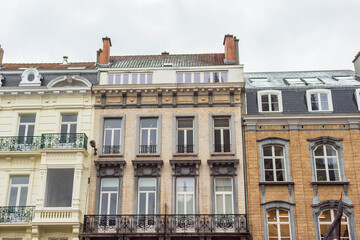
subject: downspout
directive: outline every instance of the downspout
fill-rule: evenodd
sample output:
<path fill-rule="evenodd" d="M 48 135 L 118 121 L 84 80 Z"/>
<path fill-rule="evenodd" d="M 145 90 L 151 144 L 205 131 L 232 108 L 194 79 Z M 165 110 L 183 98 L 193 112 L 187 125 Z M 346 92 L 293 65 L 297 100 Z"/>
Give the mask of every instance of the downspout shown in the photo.
<path fill-rule="evenodd" d="M 243 118 L 241 122 L 242 126 L 242 136 L 243 142 L 242 140 L 243 154 L 244 172 L 244 183 L 245 201 L 246 219 L 246 229 L 248 233 L 249 231 L 249 223 L 248 206 L 248 200 L 247 183 L 247 171 L 246 156 L 245 139 L 245 132 L 244 121 Z"/>

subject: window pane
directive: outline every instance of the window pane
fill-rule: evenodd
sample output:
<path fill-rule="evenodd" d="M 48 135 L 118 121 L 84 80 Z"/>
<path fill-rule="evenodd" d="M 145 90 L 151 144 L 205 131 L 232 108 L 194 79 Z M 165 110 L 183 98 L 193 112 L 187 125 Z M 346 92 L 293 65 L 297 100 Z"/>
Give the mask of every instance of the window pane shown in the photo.
<path fill-rule="evenodd" d="M 103 178 L 102 181 L 102 189 L 100 190 L 105 191 L 118 191 L 118 178 Z"/>
<path fill-rule="evenodd" d="M 20 116 L 20 123 L 35 123 L 35 116 Z"/>
<path fill-rule="evenodd" d="M 111 196 L 110 201 L 110 210 L 109 214 L 116 214 L 117 197 L 117 194 L 115 193 L 113 193 L 109 196 Z"/>
<path fill-rule="evenodd" d="M 273 170 L 268 171 L 267 169 L 265 172 L 265 181 L 274 181 L 274 175 Z"/>
<path fill-rule="evenodd" d="M 145 84 L 145 74 L 140 74 L 140 84 Z"/>
<path fill-rule="evenodd" d="M 204 75 L 204 82 L 206 83 L 210 82 L 210 73 L 209 72 L 205 72 Z"/>
<path fill-rule="evenodd" d="M 284 181 L 285 179 L 285 171 L 283 170 L 279 171 L 276 171 L 276 178 L 277 176 L 276 180 L 279 181 Z"/>
<path fill-rule="evenodd" d="M 341 180 L 339 178 L 339 172 L 336 170 L 329 170 L 329 177 L 330 181 L 337 181 Z"/>
<path fill-rule="evenodd" d="M 213 82 L 219 82 L 219 73 L 215 72 L 213 74 Z"/>
<path fill-rule="evenodd" d="M 275 165 L 276 169 L 285 169 L 284 163 L 283 159 L 275 159 Z"/>
<path fill-rule="evenodd" d="M 316 169 L 325 169 L 325 160 L 322 158 L 316 158 Z"/>
<path fill-rule="evenodd" d="M 141 122 L 141 127 L 144 128 L 156 128 L 157 126 L 157 119 L 142 119 Z"/>
<path fill-rule="evenodd" d="M 290 232 L 289 225 L 287 224 L 280 224 L 280 233 L 282 237 L 288 237 L 290 236 Z"/>
<path fill-rule="evenodd" d="M 327 94 L 320 94 L 320 97 L 322 110 L 329 110 L 329 107 Z"/>
<path fill-rule="evenodd" d="M 28 125 L 28 131 L 26 135 L 27 136 L 34 136 L 34 127 L 36 126 L 32 125 Z"/>
<path fill-rule="evenodd" d="M 318 95 L 316 94 L 312 94 L 310 95 L 311 101 L 311 106 L 312 110 L 319 110 L 318 97 Z"/>
<path fill-rule="evenodd" d="M 113 145 L 115 146 L 119 146 L 120 144 L 120 130 L 115 130 L 114 133 L 114 140 Z"/>
<path fill-rule="evenodd" d="M 120 84 L 121 75 L 116 75 L 115 82 L 115 84 Z"/>
<path fill-rule="evenodd" d="M 335 150 L 330 146 L 327 145 L 326 148 L 326 152 L 327 156 L 336 156 L 337 154 L 336 150 Z"/>
<path fill-rule="evenodd" d="M 274 146 L 275 154 L 275 156 L 284 156 L 283 152 L 283 148 L 282 147 Z"/>
<path fill-rule="evenodd" d="M 221 72 L 221 82 L 227 82 L 228 80 L 227 76 L 227 72 Z"/>
<path fill-rule="evenodd" d="M 150 145 L 156 145 L 157 140 L 156 142 L 156 136 L 157 130 L 155 129 L 151 129 L 150 132 Z"/>
<path fill-rule="evenodd" d="M 178 128 L 193 128 L 193 119 L 179 119 L 178 122 Z"/>
<path fill-rule="evenodd" d="M 191 83 L 191 73 L 185 73 L 185 83 Z"/>
<path fill-rule="evenodd" d="M 123 84 L 129 84 L 129 74 L 124 74 L 123 77 Z"/>
<path fill-rule="evenodd" d="M 268 95 L 262 95 L 261 97 L 262 111 L 270 111 L 269 104 L 269 99 Z"/>
<path fill-rule="evenodd" d="M 184 144 L 184 130 L 179 130 L 178 133 L 178 144 L 179 146 L 183 146 Z"/>
<path fill-rule="evenodd" d="M 230 150 L 230 130 L 228 129 L 224 129 L 223 132 L 224 149 L 224 152 L 229 152 Z"/>
<path fill-rule="evenodd" d="M 112 137 L 112 132 L 111 130 L 107 130 L 105 133 L 105 146 L 110 146 L 113 144 L 111 143 Z M 110 151 L 110 149 L 106 149 L 106 151 Z"/>
<path fill-rule="evenodd" d="M 220 130 L 216 130 L 214 131 L 215 143 L 213 143 L 217 146 L 215 146 L 216 152 L 217 150 L 220 151 L 222 150 L 217 148 L 219 147 L 216 145 L 221 145 L 221 132 Z"/>
<path fill-rule="evenodd" d="M 70 133 L 76 133 L 76 124 L 70 124 Z"/>
<path fill-rule="evenodd" d="M 216 213 L 218 214 L 222 214 L 224 213 L 223 204 L 223 195 L 216 195 Z"/>
<path fill-rule="evenodd" d="M 278 234 L 277 225 L 275 224 L 268 224 L 269 236 L 270 237 L 277 237 L 272 239 L 278 239 Z"/>
<path fill-rule="evenodd" d="M 188 214 L 192 214 L 194 213 L 193 208 L 193 195 L 187 195 L 186 200 L 186 213 Z"/>
<path fill-rule="evenodd" d="M 193 145 L 193 130 L 187 130 L 187 145 Z M 188 153 L 189 151 L 191 149 L 188 149 Z"/>
<path fill-rule="evenodd" d="M 277 217 L 276 210 L 270 210 L 268 211 L 267 212 L 268 222 L 275 222 L 277 221 Z"/>
<path fill-rule="evenodd" d="M 26 129 L 25 125 L 19 125 L 19 129 L 18 136 L 26 136 L 25 133 L 25 127 Z"/>
<path fill-rule="evenodd" d="M 263 152 L 264 156 L 272 156 L 272 147 L 270 146 L 266 146 L 268 147 L 264 147 L 263 150 L 264 154 Z"/>
<path fill-rule="evenodd" d="M 326 171 L 324 170 L 317 170 L 317 180 L 320 181 L 326 181 L 327 179 L 326 175 Z"/>
<path fill-rule="evenodd" d="M 231 180 L 233 179 L 229 178 L 215 178 L 215 191 L 232 191 L 232 185 Z"/>
<path fill-rule="evenodd" d="M 139 200 L 139 214 L 146 214 L 146 193 L 140 193 Z"/>
<path fill-rule="evenodd" d="M 273 163 L 272 159 L 264 159 L 264 165 L 265 169 L 273 169 Z"/>
<path fill-rule="evenodd" d="M 153 75 L 151 74 L 147 74 L 147 82 L 148 84 L 152 84 L 153 79 Z"/>
<path fill-rule="evenodd" d="M 194 178 L 177 178 L 177 191 L 180 192 L 194 192 Z"/>
<path fill-rule="evenodd" d="M 289 218 L 288 211 L 279 209 L 279 218 L 280 222 L 289 222 Z"/>
<path fill-rule="evenodd" d="M 26 206 L 27 195 L 28 191 L 28 187 L 22 187 L 20 193 L 20 197 L 19 206 Z"/>
<path fill-rule="evenodd" d="M 183 73 L 177 73 L 177 83 L 183 83 Z"/>
<path fill-rule="evenodd" d="M 149 193 L 148 196 L 149 197 L 148 202 L 148 214 L 154 214 L 155 212 L 155 193 Z"/>
<path fill-rule="evenodd" d="M 232 211 L 232 195 L 225 195 L 225 214 L 230 214 L 234 213 Z"/>
<path fill-rule="evenodd" d="M 200 73 L 194 73 L 194 83 L 200 83 Z"/>
<path fill-rule="evenodd" d="M 178 202 L 177 200 L 178 208 L 178 214 L 184 214 L 184 195 L 178 195 Z"/>
<path fill-rule="evenodd" d="M 156 189 L 156 178 L 139 178 L 139 190 L 142 191 L 155 191 Z"/>
<path fill-rule="evenodd" d="M 141 145 L 148 145 L 148 130 L 142 130 L 141 135 L 142 136 L 141 141 Z"/>
<path fill-rule="evenodd" d="M 101 205 L 101 214 L 107 214 L 108 212 L 108 199 L 109 195 L 106 193 L 104 194 L 102 194 Z"/>
<path fill-rule="evenodd" d="M 106 119 L 105 122 L 105 128 L 121 128 L 121 119 Z"/>
<path fill-rule="evenodd" d="M 137 84 L 137 74 L 132 74 L 132 84 Z"/>
<path fill-rule="evenodd" d="M 61 132 L 62 134 L 66 134 L 68 131 L 68 125 L 66 124 L 62 124 L 61 127 Z M 63 138 L 66 138 L 66 136 L 63 136 Z M 63 141 L 65 141 L 64 139 Z"/>
<path fill-rule="evenodd" d="M 278 103 L 272 103 L 271 105 L 272 111 L 279 111 Z"/>
<path fill-rule="evenodd" d="M 77 115 L 62 115 L 62 122 L 76 122 L 77 120 Z"/>
<path fill-rule="evenodd" d="M 114 82 L 114 75 L 108 75 L 108 84 L 113 84 Z"/>
<path fill-rule="evenodd" d="M 325 210 L 327 211 L 324 211 L 320 214 L 319 219 L 320 222 L 332 222 L 331 215 L 331 214 L 330 210 Z"/>
<path fill-rule="evenodd" d="M 315 151 L 315 156 L 324 156 L 324 151 L 323 146 L 321 146 L 317 147 L 317 149 Z"/>
<path fill-rule="evenodd" d="M 16 206 L 17 195 L 18 191 L 18 187 L 11 187 L 10 192 L 9 202 L 8 205 L 11 206 Z"/>
<path fill-rule="evenodd" d="M 14 184 L 28 184 L 29 182 L 29 177 L 27 176 L 16 176 L 15 178 L 15 176 L 11 178 L 11 183 Z"/>
<path fill-rule="evenodd" d="M 71 207 L 72 201 L 73 182 L 74 174 L 74 169 L 47 169 L 47 177 L 46 190 L 45 199 L 44 203 L 45 207 Z"/>
<path fill-rule="evenodd" d="M 221 119 L 214 119 L 214 127 L 229 127 L 229 119 L 223 119 L 219 118 Z"/>

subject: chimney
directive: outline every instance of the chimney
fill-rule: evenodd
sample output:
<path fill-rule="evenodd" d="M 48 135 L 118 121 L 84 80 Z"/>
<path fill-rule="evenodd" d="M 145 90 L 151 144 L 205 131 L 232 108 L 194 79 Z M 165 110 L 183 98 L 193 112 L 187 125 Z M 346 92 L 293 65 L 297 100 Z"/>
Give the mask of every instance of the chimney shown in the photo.
<path fill-rule="evenodd" d="M 109 37 L 106 37 L 102 39 L 103 41 L 103 49 L 99 49 L 101 50 L 97 51 L 98 57 L 98 63 L 104 65 L 108 64 L 110 59 L 110 47 L 112 46 L 111 41 Z"/>
<path fill-rule="evenodd" d="M 235 36 L 228 34 L 224 36 L 224 39 L 223 44 L 225 48 L 225 56 L 224 63 L 227 64 L 239 64 L 239 57 L 238 40 Z"/>
<path fill-rule="evenodd" d="M 0 67 L 2 64 L 3 59 L 4 51 L 1 47 L 1 44 L 0 46 Z"/>
<path fill-rule="evenodd" d="M 355 70 L 355 74 L 359 80 L 360 78 L 360 50 L 355 57 L 353 61 Z"/>
<path fill-rule="evenodd" d="M 67 56 L 63 56 L 63 60 L 62 64 L 64 65 L 68 64 L 68 57 Z"/>

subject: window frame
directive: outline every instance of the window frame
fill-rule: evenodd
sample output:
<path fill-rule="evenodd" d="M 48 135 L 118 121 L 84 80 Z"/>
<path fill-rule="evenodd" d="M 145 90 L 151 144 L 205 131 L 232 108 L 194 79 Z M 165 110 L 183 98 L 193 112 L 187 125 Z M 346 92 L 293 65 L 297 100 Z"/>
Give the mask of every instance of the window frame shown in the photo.
<path fill-rule="evenodd" d="M 178 197 L 180 195 L 184 195 L 184 213 L 181 213 L 182 215 L 195 214 L 196 210 L 195 202 L 196 193 L 195 195 L 196 186 L 195 188 L 196 182 L 195 177 L 189 176 L 182 176 L 180 177 L 176 177 L 176 214 L 179 214 L 179 210 Z M 178 192 L 178 179 L 192 179 L 193 181 L 193 191 L 191 192 Z M 193 212 L 191 213 L 186 213 L 187 205 L 186 197 L 189 195 L 192 195 L 193 199 L 192 203 L 193 207 Z"/>
<path fill-rule="evenodd" d="M 332 223 L 336 217 L 336 215 L 334 215 L 334 210 L 338 210 L 336 209 L 331 208 L 321 211 L 321 213 L 317 216 L 318 222 L 318 230 L 321 236 L 321 225 L 326 225 L 331 226 Z M 320 216 L 326 211 L 330 211 L 331 221 L 329 222 L 321 222 L 320 220 Z M 349 219 L 347 215 L 343 213 L 343 215 L 345 215 L 347 222 L 343 224 L 343 222 L 341 222 L 342 227 L 343 225 L 347 225 L 348 233 L 349 237 L 346 239 L 352 239 L 351 237 L 351 233 L 350 228 Z M 320 237 L 321 240 L 323 239 L 323 237 Z M 340 238 L 343 239 L 345 238 Z"/>
<path fill-rule="evenodd" d="M 139 155 L 160 155 L 161 153 L 161 143 L 162 137 L 161 133 L 162 125 L 162 116 L 159 114 L 155 115 L 137 115 L 136 140 L 136 154 Z M 157 119 L 157 134 L 156 139 L 157 137 L 156 152 L 154 153 L 141 153 L 140 149 L 141 141 L 141 120 L 144 119 Z"/>
<path fill-rule="evenodd" d="M 105 143 L 105 137 L 104 139 L 105 133 L 105 120 L 108 119 L 121 119 L 121 124 L 120 143 L 120 147 L 119 152 L 117 155 L 123 156 L 124 152 L 124 148 L 126 143 L 124 139 L 125 137 L 126 116 L 124 115 L 101 115 L 100 129 L 99 138 L 99 153 L 100 155 L 104 154 L 103 147 L 103 146 Z"/>
<path fill-rule="evenodd" d="M 103 143 L 101 147 L 102 148 L 102 152 L 105 152 L 105 154 L 118 154 L 121 152 L 121 148 L 123 143 L 121 136 L 122 136 L 122 118 L 105 118 L 104 120 L 103 139 Z M 106 125 L 106 121 L 108 120 L 119 120 L 121 121 L 120 126 L 120 128 L 107 128 Z M 119 131 L 120 132 L 119 137 L 119 146 L 118 153 L 114 153 L 114 146 L 115 148 L 114 141 L 115 131 Z M 111 131 L 111 140 L 110 138 L 111 145 L 106 145 L 106 133 L 107 131 Z M 110 153 L 106 150 L 106 146 L 107 147 L 110 146 Z"/>
<path fill-rule="evenodd" d="M 306 93 L 307 107 L 309 112 L 331 112 L 333 111 L 333 107 L 331 90 L 329 89 L 309 89 L 311 90 L 307 90 Z M 319 102 L 318 101 L 319 109 L 320 110 L 312 110 L 311 94 L 312 95 L 314 94 L 318 94 L 316 95 L 320 96 L 320 94 L 326 94 L 327 96 L 327 100 L 329 108 L 328 110 L 323 110 L 323 109 L 320 98 L 318 98 Z"/>
<path fill-rule="evenodd" d="M 149 205 L 148 204 L 149 197 L 149 193 L 154 193 L 154 213 L 152 214 L 156 214 L 157 212 L 157 202 L 158 188 L 157 177 L 138 177 L 137 182 L 138 180 L 137 188 L 138 186 L 137 193 L 137 201 L 138 199 L 137 206 L 137 214 L 142 215 L 149 215 L 148 210 Z M 141 190 L 140 189 L 140 180 L 143 179 L 154 179 L 155 183 L 155 190 L 150 190 L 152 191 L 146 190 L 147 191 Z M 145 193 L 146 194 L 145 203 L 145 212 L 147 213 L 142 214 L 138 213 L 140 212 L 140 195 L 141 193 Z"/>
<path fill-rule="evenodd" d="M 280 227 L 282 225 L 288 225 L 289 227 L 289 236 L 291 240 L 292 238 L 292 234 L 290 222 L 290 214 L 289 210 L 280 208 L 274 208 L 272 209 L 267 209 L 266 213 L 268 214 L 269 211 L 271 211 L 275 210 L 276 212 L 276 222 L 269 222 L 267 219 L 267 226 L 269 230 L 269 224 L 276 224 L 278 232 L 277 235 L 277 239 L 280 240 L 284 237 L 281 236 Z M 279 210 L 286 211 L 288 215 L 288 222 L 280 221 L 280 217 Z M 268 237 L 270 240 L 269 232 L 268 230 Z M 273 237 L 270 239 L 274 239 Z"/>
<path fill-rule="evenodd" d="M 10 179 L 8 193 L 7 206 L 10 206 L 10 202 L 11 192 L 12 187 L 16 187 L 17 189 L 17 193 L 16 202 L 14 206 L 17 207 L 23 207 L 27 206 L 28 198 L 30 190 L 30 185 L 29 187 L 30 180 L 30 176 L 28 175 L 10 175 Z M 26 184 L 14 184 L 13 185 L 12 180 L 14 177 L 27 177 L 28 179 L 28 183 Z M 19 205 L 20 202 L 21 190 L 23 187 L 27 187 L 27 189 L 25 205 Z"/>
<path fill-rule="evenodd" d="M 198 115 L 196 114 L 188 115 L 190 114 L 174 114 L 173 117 L 173 136 L 174 142 L 172 152 L 173 150 L 173 155 L 182 154 L 180 155 L 184 154 L 197 155 L 198 153 Z M 178 134 L 177 127 L 178 119 L 184 119 L 186 118 L 192 118 L 193 120 L 193 152 L 191 153 L 178 153 L 177 149 L 178 141 Z"/>
<path fill-rule="evenodd" d="M 209 148 L 212 155 L 221 154 L 229 154 L 233 155 L 236 154 L 236 144 L 235 131 L 234 114 L 232 113 L 230 114 L 209 114 L 209 119 L 210 141 L 209 145 L 210 144 Z M 230 139 L 230 152 L 215 152 L 215 135 L 214 130 L 215 132 L 214 125 L 214 119 L 217 118 L 227 118 L 229 119 Z"/>
<path fill-rule="evenodd" d="M 214 208 L 215 214 L 234 214 L 234 180 L 232 176 L 217 176 L 215 177 L 214 178 L 214 193 L 215 199 L 214 197 L 215 210 Z M 216 191 L 216 186 L 217 179 L 222 179 L 220 178 L 226 179 L 230 179 L 231 187 L 231 191 Z M 223 206 L 222 205 L 224 213 L 218 213 L 217 210 L 217 195 L 218 195 L 222 196 Z M 225 211 L 226 207 L 225 196 L 227 196 L 230 195 L 231 203 L 231 213 L 225 213 L 226 209 Z"/>
<path fill-rule="evenodd" d="M 273 144 L 269 144 L 267 145 L 263 145 L 262 147 L 264 162 L 264 170 L 265 182 L 286 182 L 287 180 L 287 170 L 285 161 L 285 150 L 284 145 Z M 283 164 L 284 168 L 282 170 L 284 171 L 283 178 L 285 180 L 279 181 L 281 180 L 277 180 L 277 176 L 276 171 L 277 173 L 276 163 L 276 159 L 279 159 L 280 157 L 283 162 Z M 265 159 L 270 159 L 271 158 L 272 163 L 273 167 L 271 170 L 273 173 L 273 175 L 274 181 L 266 180 L 266 172 L 270 170 L 268 169 L 266 169 L 265 166 Z M 275 153 L 275 147 L 281 147 L 282 149 L 283 155 L 281 156 L 276 156 Z M 271 147 L 272 155 L 270 156 L 265 156 L 264 153 L 264 148 L 266 148 L 267 147 Z"/>
<path fill-rule="evenodd" d="M 257 94 L 258 109 L 259 113 L 279 113 L 283 112 L 282 95 L 282 91 L 278 90 L 261 90 L 263 91 L 258 91 Z M 271 108 L 271 97 L 269 97 L 272 95 L 276 95 L 278 100 L 278 109 L 280 110 L 276 111 L 270 110 Z M 262 96 L 266 94 L 269 98 L 269 111 L 263 111 L 262 104 Z"/>
<path fill-rule="evenodd" d="M 326 144 L 318 144 L 312 151 L 314 152 L 313 153 L 315 164 L 314 163 L 315 169 L 315 178 L 317 182 L 329 182 L 339 181 L 343 180 L 341 179 L 339 159 L 339 155 L 338 150 L 333 147 L 332 145 Z M 336 157 L 336 160 L 338 168 L 333 170 L 338 172 L 338 174 L 339 180 L 330 180 L 330 170 L 328 167 L 328 160 L 329 158 L 333 158 Z M 316 162 L 317 158 L 324 159 L 325 169 L 318 169 L 325 171 L 326 175 L 326 180 L 318 180 L 318 170 Z M 327 146 L 331 147 L 336 153 L 336 155 L 334 156 L 327 156 L 326 146 L 327 148 Z M 321 156 L 316 156 L 315 151 L 322 146 L 323 150 L 323 155 Z"/>
<path fill-rule="evenodd" d="M 114 177 L 108 178 L 102 177 L 104 178 L 101 178 L 100 190 L 99 207 L 99 215 L 103 215 L 101 212 L 102 202 L 102 197 L 103 193 L 106 193 L 111 197 L 111 194 L 115 193 L 116 195 L 116 212 L 115 214 L 118 214 L 119 209 L 118 208 L 119 189 L 119 182 L 120 182 L 119 178 Z M 105 179 L 116 179 L 117 181 L 117 191 L 103 191 L 102 186 L 103 188 L 103 180 Z M 108 203 L 107 202 L 108 209 L 107 214 L 104 215 L 113 215 L 113 214 L 109 214 L 110 209 L 110 205 L 109 202 L 112 200 L 110 199 L 112 198 L 108 198 Z"/>

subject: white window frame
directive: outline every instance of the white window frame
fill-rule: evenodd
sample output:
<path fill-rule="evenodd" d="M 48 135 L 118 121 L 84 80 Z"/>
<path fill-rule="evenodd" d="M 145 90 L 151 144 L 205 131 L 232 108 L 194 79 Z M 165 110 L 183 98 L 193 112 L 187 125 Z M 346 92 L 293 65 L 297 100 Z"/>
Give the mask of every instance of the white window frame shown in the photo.
<path fill-rule="evenodd" d="M 311 112 L 329 112 L 333 111 L 333 108 L 331 90 L 329 89 L 312 89 L 306 91 L 306 96 L 308 111 Z M 328 110 L 323 110 L 322 107 L 320 98 L 318 97 L 319 103 L 319 110 L 312 110 L 311 97 L 312 94 L 318 94 L 319 97 L 320 94 L 326 94 L 329 108 Z"/>
<path fill-rule="evenodd" d="M 35 135 L 31 136 L 28 136 L 28 129 L 30 125 L 33 125 L 34 127 L 34 135 L 35 133 L 35 127 L 36 119 L 36 115 L 21 115 L 19 116 L 18 125 L 18 133 L 19 135 L 20 126 L 25 126 L 25 135 L 22 137 L 32 137 Z M 21 117 L 25 117 L 23 116 L 33 116 L 35 117 L 35 121 L 33 122 L 25 122 L 21 123 Z"/>
<path fill-rule="evenodd" d="M 77 133 L 77 129 L 78 125 L 77 124 L 78 118 L 78 114 L 76 113 L 65 113 L 61 114 L 61 119 L 60 132 L 61 134 L 61 129 L 63 125 L 67 125 L 67 130 L 66 134 L 69 134 L 70 133 L 71 125 L 74 124 L 76 125 L 75 132 L 76 133 Z M 76 121 L 63 122 L 63 116 L 76 116 Z"/>
<path fill-rule="evenodd" d="M 212 148 L 214 153 L 224 153 L 225 148 L 224 143 L 224 130 L 229 130 L 229 145 L 230 143 L 229 149 L 230 149 L 229 153 L 231 153 L 233 152 L 232 139 L 232 132 L 231 117 L 225 116 L 213 116 L 213 124 L 212 128 L 213 134 L 213 144 Z M 216 152 L 215 141 L 215 130 L 220 130 L 220 145 L 221 150 L 220 152 Z M 215 127 L 215 120 L 218 119 L 227 119 L 229 124 L 229 126 L 227 127 Z"/>
<path fill-rule="evenodd" d="M 215 214 L 226 214 L 224 213 L 218 213 L 217 210 L 217 195 L 222 195 L 223 203 L 223 208 L 224 212 L 226 208 L 225 200 L 225 196 L 227 195 L 230 195 L 231 197 L 231 208 L 232 208 L 231 212 L 233 212 L 230 214 L 234 214 L 234 198 L 233 200 L 234 195 L 233 178 L 234 177 L 215 177 L 214 180 L 214 190 L 215 200 L 214 198 L 215 204 Z M 220 178 L 225 178 L 230 179 L 231 185 L 231 191 L 216 191 L 216 183 L 217 179 L 222 179 Z"/>
<path fill-rule="evenodd" d="M 275 145 L 275 144 L 273 145 L 264 145 L 262 148 L 263 153 L 264 169 L 264 180 L 267 182 L 286 182 L 287 180 L 287 172 L 285 158 L 285 151 L 284 146 L 280 145 Z M 285 171 L 283 176 L 284 180 L 282 181 L 277 180 L 276 167 L 275 159 L 282 159 L 284 168 L 283 171 Z M 269 169 L 265 169 L 265 159 L 270 159 L 271 157 L 273 167 L 272 170 L 272 171 L 274 175 L 274 179 L 275 180 L 271 181 L 266 180 L 266 171 L 269 171 Z M 282 148 L 283 152 L 283 155 L 281 156 L 275 156 L 275 147 L 279 147 Z M 264 148 L 266 148 L 267 147 L 271 147 L 272 155 L 273 156 L 265 156 L 264 153 Z"/>
<path fill-rule="evenodd" d="M 179 206 L 178 201 L 178 197 L 179 195 L 183 195 L 184 197 L 184 213 L 181 213 L 185 215 L 188 214 L 195 214 L 195 178 L 193 177 L 179 177 L 177 178 L 176 179 L 176 214 L 179 214 L 178 211 Z M 177 190 L 178 188 L 177 183 L 178 179 L 192 179 L 193 181 L 193 191 L 191 192 L 178 192 Z M 187 196 L 192 196 L 193 201 L 192 202 L 193 208 L 193 212 L 191 213 L 186 213 L 187 206 L 187 202 L 186 200 Z"/>
<path fill-rule="evenodd" d="M 291 240 L 292 238 L 291 228 L 290 221 L 290 212 L 288 210 L 284 209 L 280 209 L 276 208 L 278 209 L 268 209 L 267 212 L 270 211 L 276 210 L 276 218 L 277 218 L 276 222 L 271 222 L 267 221 L 267 223 L 268 229 L 270 224 L 276 224 L 278 232 L 278 240 L 280 240 L 284 237 L 281 236 L 281 232 L 280 225 L 288 225 L 289 227 L 289 236 Z M 280 216 L 279 212 L 280 210 L 285 211 L 287 211 L 288 215 L 288 222 L 286 222 L 280 221 Z M 269 232 L 268 233 L 268 239 L 270 239 Z M 275 238 L 270 238 L 273 239 Z M 288 238 L 287 236 L 286 238 Z"/>
<path fill-rule="evenodd" d="M 315 172 L 315 178 L 317 182 L 334 182 L 334 180 L 330 180 L 329 173 L 328 162 L 328 158 L 334 158 L 335 156 L 327 156 L 326 150 L 326 146 L 328 146 L 332 148 L 336 153 L 336 158 L 338 168 L 337 169 L 339 180 L 337 181 L 341 181 L 341 175 L 340 168 L 339 155 L 338 150 L 331 145 L 327 144 L 322 144 L 317 146 L 316 146 L 313 151 L 314 160 Z M 316 161 L 317 158 L 321 158 L 325 160 L 325 164 L 326 180 L 318 180 L 317 174 Z M 324 155 L 322 156 L 317 156 L 316 157 L 315 152 L 319 147 L 322 147 L 323 149 Z"/>
<path fill-rule="evenodd" d="M 334 215 L 334 210 L 336 209 L 326 209 L 321 212 L 318 217 L 318 222 L 319 236 L 321 233 L 321 225 L 326 225 L 330 226 L 333 222 L 336 217 L 335 213 Z M 331 221 L 329 222 L 321 222 L 320 220 L 320 216 L 326 211 L 330 211 Z M 351 234 L 349 222 L 349 218 L 344 214 L 343 214 L 346 218 L 347 221 L 345 222 L 341 222 L 341 225 L 347 225 L 348 230 L 349 238 L 346 239 L 352 239 L 351 236 Z M 324 238 L 322 237 L 320 237 L 321 240 Z M 345 239 L 343 238 L 341 237 L 341 239 Z"/>
<path fill-rule="evenodd" d="M 359 112 L 360 110 L 360 89 L 356 89 L 354 95 L 355 93 L 355 97 L 357 104 Z"/>
<path fill-rule="evenodd" d="M 103 178 L 101 179 L 100 194 L 100 201 L 99 214 L 103 214 L 101 213 L 102 201 L 102 196 L 103 194 L 107 194 L 108 196 L 108 200 L 107 207 L 108 205 L 107 213 L 105 214 L 109 215 L 110 208 L 111 194 L 116 194 L 116 213 L 115 213 L 116 215 L 118 211 L 117 207 L 118 203 L 118 199 L 119 189 L 116 191 L 104 191 L 102 190 L 103 184 L 103 180 L 108 178 Z M 117 178 L 110 178 L 113 179 L 117 179 L 119 184 L 119 179 Z M 118 186 L 117 187 L 118 189 Z"/>
<path fill-rule="evenodd" d="M 22 188 L 26 187 L 28 188 L 26 196 L 26 203 L 28 199 L 29 190 L 29 186 L 30 176 L 26 175 L 13 175 L 15 176 L 11 176 L 10 181 L 9 189 L 8 200 L 8 206 L 10 206 L 10 202 L 11 190 L 14 186 L 15 187 L 17 188 L 17 195 L 16 202 L 14 206 L 19 206 L 21 191 Z M 13 185 L 12 180 L 15 177 L 28 177 L 28 183 L 26 184 L 14 184 Z"/>
<path fill-rule="evenodd" d="M 122 130 L 123 122 L 122 124 L 123 119 L 121 118 L 105 118 L 104 121 L 103 139 L 103 151 L 101 152 L 105 153 L 105 147 L 109 145 L 107 145 L 105 144 L 106 138 L 106 131 L 109 130 L 111 131 L 111 145 L 109 146 L 113 147 L 114 146 L 114 138 L 115 134 L 114 132 L 118 130 L 120 131 L 119 134 L 119 147 L 118 151 L 119 153 L 121 152 L 122 140 Z M 119 120 L 121 121 L 120 128 L 106 128 L 106 121 L 108 120 Z M 113 148 L 110 150 L 110 154 L 114 153 L 113 152 Z"/>
<path fill-rule="evenodd" d="M 263 91 L 258 91 L 257 93 L 258 107 L 258 111 L 261 113 L 281 112 L 283 112 L 282 96 L 282 92 L 279 90 L 261 90 Z M 271 108 L 271 99 L 270 95 L 277 95 L 278 101 L 278 106 L 279 110 L 277 111 L 273 111 Z M 263 111 L 262 108 L 262 101 L 261 97 L 264 95 L 268 95 L 269 101 L 269 111 Z"/>
<path fill-rule="evenodd" d="M 192 136 L 193 144 L 193 151 L 190 153 L 194 153 L 195 149 L 195 130 L 194 126 L 195 124 L 194 117 L 187 117 L 183 116 L 185 117 L 177 117 L 176 120 L 176 150 L 177 154 L 179 152 L 178 149 L 179 144 L 178 141 L 179 130 L 183 130 L 184 132 L 184 146 L 186 146 L 186 152 L 184 147 L 184 153 L 188 153 L 187 147 L 188 145 L 187 136 L 187 132 L 190 130 L 194 131 L 193 132 Z M 192 128 L 179 128 L 178 125 L 179 120 L 192 120 L 192 124 L 193 124 Z"/>
<path fill-rule="evenodd" d="M 159 118 L 155 117 L 151 117 L 147 118 L 148 117 L 142 117 L 144 118 L 140 118 L 140 136 L 139 140 L 140 146 L 143 146 L 145 144 L 142 144 L 142 138 L 143 130 L 147 130 L 148 134 L 147 136 L 148 136 L 147 142 L 146 146 L 152 146 L 150 145 L 150 141 L 151 137 L 150 136 L 151 130 L 156 130 L 156 144 L 155 142 L 156 149 L 155 153 L 158 153 L 159 151 L 159 129 L 158 131 L 159 125 Z M 142 127 L 142 120 L 152 119 L 157 121 L 157 126 L 155 127 Z M 139 153 L 143 153 L 140 148 L 139 149 Z M 147 152 L 143 154 L 151 153 L 147 151 Z"/>
<path fill-rule="evenodd" d="M 157 198 L 157 178 L 155 177 L 140 177 L 142 178 L 138 178 L 138 206 L 137 213 L 140 214 L 140 195 L 141 193 L 145 193 L 146 194 L 145 201 L 145 214 L 143 215 L 148 215 L 149 205 L 148 206 L 149 195 L 150 193 L 154 193 L 154 214 L 156 214 Z M 140 190 L 140 179 L 144 179 L 146 178 L 151 179 L 149 178 L 155 179 L 155 190 L 150 190 L 152 191 L 146 190 L 148 191 Z"/>

